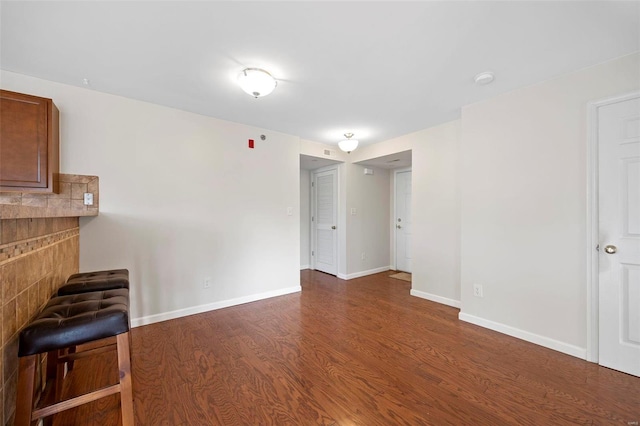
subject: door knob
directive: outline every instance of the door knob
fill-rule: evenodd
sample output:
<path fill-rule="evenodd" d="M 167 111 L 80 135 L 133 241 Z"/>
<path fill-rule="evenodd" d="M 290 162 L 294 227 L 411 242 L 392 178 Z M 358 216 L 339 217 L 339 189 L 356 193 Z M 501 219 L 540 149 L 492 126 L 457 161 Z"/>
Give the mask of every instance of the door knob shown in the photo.
<path fill-rule="evenodd" d="M 613 254 L 617 252 L 617 247 L 613 245 L 606 245 L 604 248 L 605 253 L 609 254 Z"/>
<path fill-rule="evenodd" d="M 334 226 L 331 227 L 332 230 L 335 230 L 336 228 L 335 224 Z"/>
<path fill-rule="evenodd" d="M 396 225 L 397 229 L 401 229 L 403 227 L 400 225 Z"/>

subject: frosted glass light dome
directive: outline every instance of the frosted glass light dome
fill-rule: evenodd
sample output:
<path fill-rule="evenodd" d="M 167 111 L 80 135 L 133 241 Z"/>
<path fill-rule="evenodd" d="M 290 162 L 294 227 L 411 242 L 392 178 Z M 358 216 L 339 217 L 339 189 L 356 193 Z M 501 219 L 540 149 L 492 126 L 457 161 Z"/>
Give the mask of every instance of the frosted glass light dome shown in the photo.
<path fill-rule="evenodd" d="M 257 68 L 247 68 L 238 74 L 238 82 L 243 91 L 256 98 L 265 96 L 271 93 L 277 85 L 277 82 L 271 74 L 264 70 Z"/>
<path fill-rule="evenodd" d="M 345 135 L 346 139 L 342 140 L 338 143 L 339 148 L 343 151 L 349 153 L 357 148 L 359 141 L 355 139 L 350 139 L 353 137 L 353 133 L 346 133 Z"/>

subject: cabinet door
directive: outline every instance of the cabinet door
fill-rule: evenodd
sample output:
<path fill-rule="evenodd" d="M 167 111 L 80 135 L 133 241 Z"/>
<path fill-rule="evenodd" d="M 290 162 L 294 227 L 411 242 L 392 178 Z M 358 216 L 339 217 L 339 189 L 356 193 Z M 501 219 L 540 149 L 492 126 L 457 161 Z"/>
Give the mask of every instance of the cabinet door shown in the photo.
<path fill-rule="evenodd" d="M 58 171 L 58 110 L 50 99 L 43 98 L 6 91 L 1 91 L 0 96 L 0 190 L 54 192 L 54 176 Z"/>

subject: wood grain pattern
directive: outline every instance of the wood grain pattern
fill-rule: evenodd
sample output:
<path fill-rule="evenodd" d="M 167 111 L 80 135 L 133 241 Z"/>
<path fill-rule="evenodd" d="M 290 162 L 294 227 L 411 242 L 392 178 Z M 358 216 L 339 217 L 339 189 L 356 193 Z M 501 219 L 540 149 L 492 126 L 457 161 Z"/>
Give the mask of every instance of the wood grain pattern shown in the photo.
<path fill-rule="evenodd" d="M 136 425 L 449 425 L 519 425 L 626 424 L 640 420 L 640 379 L 457 320 L 457 309 L 409 296 L 410 284 L 389 278 L 387 272 L 346 282 L 320 272 L 302 271 L 303 292 L 133 329 L 133 382 Z M 120 425 L 119 398 L 112 397 L 59 414 L 54 425 Z M 84 387 L 108 383 L 116 363 L 116 358 L 107 354 L 95 358 L 78 360 L 71 376 L 65 382 L 66 393 L 81 392 Z"/>
<path fill-rule="evenodd" d="M 7 191 L 32 192 L 58 192 L 57 183 L 53 178 L 59 171 L 59 111 L 51 99 L 43 98 L 4 90 L 0 90 L 0 142 L 0 190 Z"/>

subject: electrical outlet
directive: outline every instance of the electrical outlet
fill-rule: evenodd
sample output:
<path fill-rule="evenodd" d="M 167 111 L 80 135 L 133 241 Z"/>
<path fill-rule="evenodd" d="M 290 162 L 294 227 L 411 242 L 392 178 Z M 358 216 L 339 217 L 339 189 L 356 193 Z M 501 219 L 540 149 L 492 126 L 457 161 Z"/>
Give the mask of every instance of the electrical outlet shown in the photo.
<path fill-rule="evenodd" d="M 210 288 L 211 286 L 211 278 L 205 278 L 203 282 L 203 288 L 206 289 Z"/>
<path fill-rule="evenodd" d="M 83 204 L 86 205 L 93 205 L 93 193 L 84 193 L 83 196 Z"/>
<path fill-rule="evenodd" d="M 480 284 L 474 284 L 473 287 L 474 296 L 476 297 L 483 298 L 483 286 Z"/>
<path fill-rule="evenodd" d="M 364 260 L 362 261 L 366 260 L 366 254 L 364 251 L 361 255 L 361 260 Z"/>

